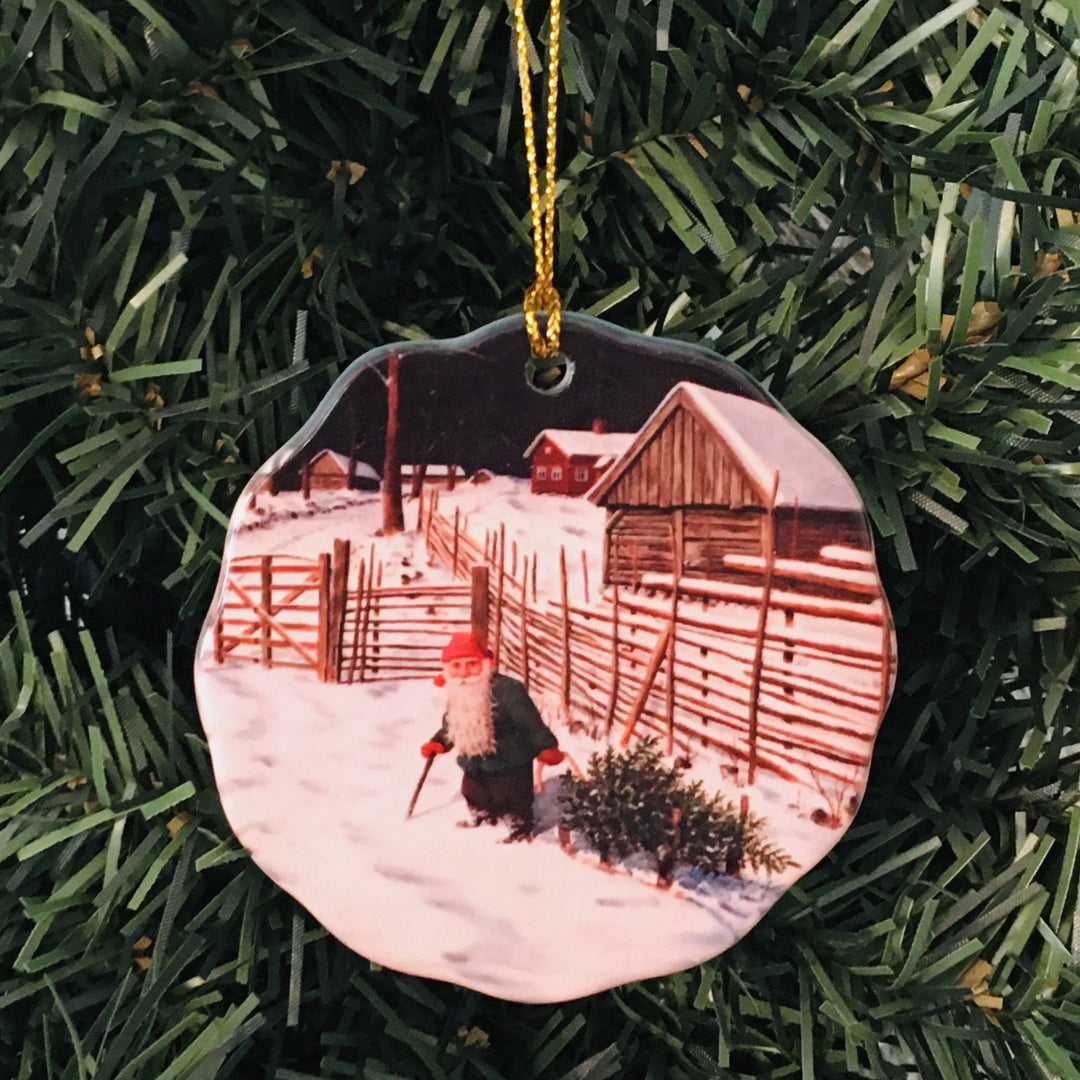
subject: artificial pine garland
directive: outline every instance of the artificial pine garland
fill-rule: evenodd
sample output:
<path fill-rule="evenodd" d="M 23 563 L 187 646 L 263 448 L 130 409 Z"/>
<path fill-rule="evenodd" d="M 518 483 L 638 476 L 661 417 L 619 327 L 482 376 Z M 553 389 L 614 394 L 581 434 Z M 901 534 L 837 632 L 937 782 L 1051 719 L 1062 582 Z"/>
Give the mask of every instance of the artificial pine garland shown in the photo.
<path fill-rule="evenodd" d="M 214 581 L 227 512 L 246 477 L 303 421 L 347 360 L 381 341 L 456 334 L 518 309 L 530 259 L 507 10 L 494 0 L 338 2 L 20 3 L 3 0 L 0 57 L 0 573 L 12 603 L 0 613 L 0 1076 L 116 1080 L 504 1077 L 1080 1077 L 1080 984 L 1077 972 L 1077 602 L 1080 579 L 1080 331 L 1077 65 L 1078 11 L 1073 3 L 786 2 L 599 0 L 566 4 L 558 276 L 565 306 L 667 336 L 709 342 L 753 373 L 838 456 L 857 483 L 873 519 L 902 658 L 898 690 L 878 743 L 867 799 L 846 839 L 740 945 L 699 969 L 558 1007 L 522 1007 L 375 969 L 330 939 L 250 865 L 221 818 L 190 693 L 190 651 Z"/>

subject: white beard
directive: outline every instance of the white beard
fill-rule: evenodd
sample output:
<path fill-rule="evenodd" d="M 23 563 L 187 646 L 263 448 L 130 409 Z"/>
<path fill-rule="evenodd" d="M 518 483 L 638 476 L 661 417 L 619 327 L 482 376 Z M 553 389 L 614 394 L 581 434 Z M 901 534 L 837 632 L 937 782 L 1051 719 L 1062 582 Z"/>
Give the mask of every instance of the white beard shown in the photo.
<path fill-rule="evenodd" d="M 455 750 L 464 756 L 486 755 L 494 752 L 495 743 L 492 712 L 491 671 L 486 671 L 481 675 L 468 679 L 454 680 L 448 678 L 446 686 L 448 698 L 447 711 L 447 732 Z"/>

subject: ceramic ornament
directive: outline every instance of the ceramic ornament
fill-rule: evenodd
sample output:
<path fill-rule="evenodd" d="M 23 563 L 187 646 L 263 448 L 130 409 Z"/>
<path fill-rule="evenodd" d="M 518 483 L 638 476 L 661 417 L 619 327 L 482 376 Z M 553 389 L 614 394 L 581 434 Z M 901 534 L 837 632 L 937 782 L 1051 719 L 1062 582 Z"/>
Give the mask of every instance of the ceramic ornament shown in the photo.
<path fill-rule="evenodd" d="M 456 340 L 382 347 L 352 364 L 301 432 L 248 483 L 232 516 L 219 584 L 199 646 L 195 682 L 222 804 L 234 831 L 255 862 L 344 944 L 381 965 L 527 1003 L 566 1000 L 698 964 L 728 948 L 833 847 L 856 813 L 894 676 L 893 632 L 859 495 L 837 462 L 745 375 L 706 350 L 627 333 L 585 317 L 565 316 L 561 347 L 575 367 L 560 393 L 538 394 L 522 377 L 529 346 L 520 316 Z"/>

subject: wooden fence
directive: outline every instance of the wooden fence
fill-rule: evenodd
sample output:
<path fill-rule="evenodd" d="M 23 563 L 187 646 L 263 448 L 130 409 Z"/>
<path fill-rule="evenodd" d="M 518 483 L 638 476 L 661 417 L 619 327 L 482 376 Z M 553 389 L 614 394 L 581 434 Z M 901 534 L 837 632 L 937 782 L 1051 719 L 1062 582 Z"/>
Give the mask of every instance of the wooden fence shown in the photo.
<path fill-rule="evenodd" d="M 558 585 L 539 594 L 537 561 L 506 541 L 505 529 L 489 530 L 483 541 L 469 534 L 467 518 L 440 514 L 436 492 L 422 500 L 418 525 L 431 558 L 452 571 L 451 584 L 389 583 L 373 545 L 353 574 L 350 544 L 338 539 L 332 552 L 311 560 L 287 555 L 246 556 L 232 560 L 214 640 L 215 659 L 314 669 L 322 680 L 348 682 L 428 677 L 440 671 L 439 653 L 448 634 L 468 628 L 487 636 L 500 668 L 521 678 L 531 693 L 555 699 L 595 736 L 627 744 L 633 739 L 656 734 L 668 752 L 691 753 L 704 746 L 719 754 L 725 767 L 752 780 L 756 767 L 793 780 L 853 785 L 867 761 L 889 690 L 892 655 L 891 633 L 870 552 L 826 546 L 815 563 L 737 555 L 726 560 L 738 580 L 702 581 L 651 573 L 635 586 L 590 584 L 588 560 L 559 551 Z"/>
<path fill-rule="evenodd" d="M 487 624 L 499 667 L 521 678 L 532 693 L 554 696 L 597 736 L 610 736 L 625 745 L 633 738 L 656 734 L 669 753 L 710 747 L 750 781 L 759 767 L 788 779 L 853 785 L 867 761 L 888 694 L 892 655 L 891 634 L 870 553 L 830 547 L 813 563 L 736 557 L 727 564 L 744 581 L 710 582 L 651 575 L 637 587 L 594 585 L 590 601 L 586 562 L 576 584 L 585 601 L 569 599 L 566 548 L 560 549 L 559 588 L 555 596 L 537 598 L 537 563 L 506 544 L 505 529 L 488 535 L 483 543 L 468 533 L 467 519 L 440 515 L 436 496 L 422 508 L 420 524 L 431 556 L 463 578 L 479 565 L 490 568 Z"/>
<path fill-rule="evenodd" d="M 360 563 L 356 588 L 349 591 L 343 601 L 337 662 L 337 679 L 346 683 L 433 676 L 441 671 L 440 654 L 447 636 L 455 631 L 469 629 L 471 622 L 471 587 L 467 584 L 430 584 L 410 583 L 395 585 L 383 581 L 384 567 L 372 547 L 367 558 Z"/>
<path fill-rule="evenodd" d="M 239 556 L 229 563 L 226 593 L 214 634 L 214 652 L 217 663 L 234 660 L 258 663 L 265 667 L 290 667 L 311 668 L 325 679 L 327 658 L 327 615 L 330 600 L 331 566 L 329 554 L 314 559 L 286 556 Z"/>
<path fill-rule="evenodd" d="M 312 560 L 288 555 L 243 556 L 229 564 L 226 597 L 213 635 L 216 662 L 239 661 L 259 663 L 265 667 L 309 667 L 324 681 L 353 682 L 431 676 L 441 671 L 440 651 L 448 634 L 474 626 L 472 588 L 467 584 L 406 584 L 398 586 L 383 582 L 384 568 L 373 548 L 357 569 L 355 586 L 350 583 L 351 548 L 347 540 L 335 540 L 333 551 Z"/>

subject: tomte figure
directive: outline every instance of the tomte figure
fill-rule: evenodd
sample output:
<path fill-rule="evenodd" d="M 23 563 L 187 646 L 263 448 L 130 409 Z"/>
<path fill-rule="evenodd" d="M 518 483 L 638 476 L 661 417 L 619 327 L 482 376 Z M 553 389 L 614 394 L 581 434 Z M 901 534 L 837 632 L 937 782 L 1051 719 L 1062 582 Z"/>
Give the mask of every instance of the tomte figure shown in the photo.
<path fill-rule="evenodd" d="M 470 810 L 472 819 L 459 823 L 466 828 L 506 818 L 511 828 L 507 841 L 531 840 L 533 821 L 533 762 L 555 766 L 565 760 L 554 733 L 547 727 L 521 681 L 495 672 L 492 653 L 469 633 L 454 633 L 441 653 L 443 674 L 434 681 L 447 689 L 447 706 L 441 729 L 420 750 L 429 759 L 452 748 L 458 751 L 458 762 L 463 772 L 461 791 Z"/>

